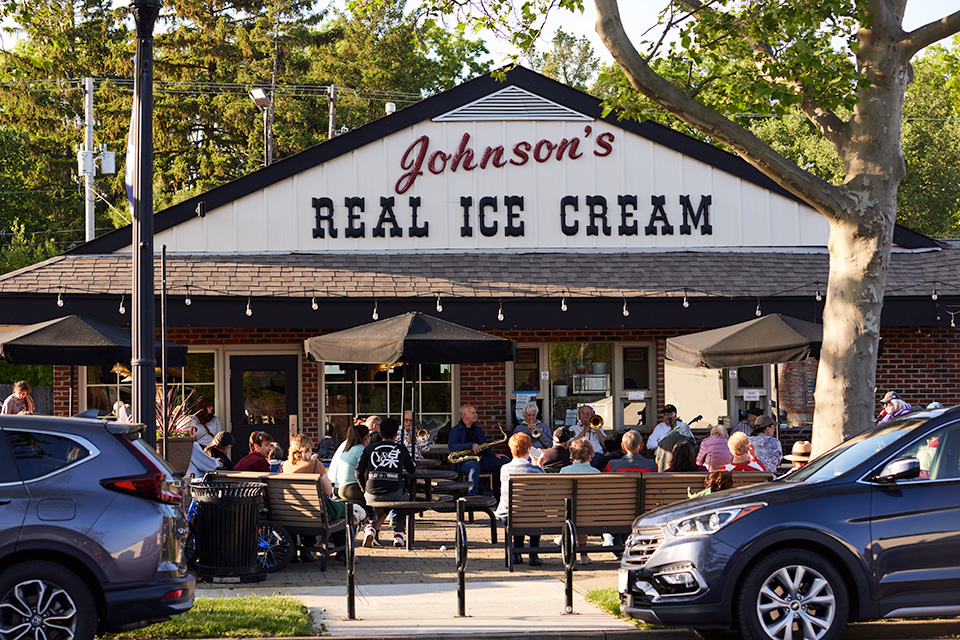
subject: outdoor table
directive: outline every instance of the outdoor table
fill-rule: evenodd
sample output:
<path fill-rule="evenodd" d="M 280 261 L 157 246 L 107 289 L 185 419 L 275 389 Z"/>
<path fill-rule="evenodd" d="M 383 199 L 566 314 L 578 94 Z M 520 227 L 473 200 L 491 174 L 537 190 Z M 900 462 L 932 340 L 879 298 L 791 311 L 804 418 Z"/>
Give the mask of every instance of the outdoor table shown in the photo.
<path fill-rule="evenodd" d="M 426 510 L 435 508 L 440 503 L 452 501 L 452 496 L 441 496 L 437 500 L 411 501 L 366 501 L 366 507 L 382 510 L 393 510 L 397 511 L 396 517 L 404 517 L 406 520 L 406 548 L 408 551 L 413 550 L 415 538 L 415 513 L 421 513 Z"/>
<path fill-rule="evenodd" d="M 412 500 L 416 500 L 417 484 L 419 480 L 424 480 L 424 487 L 425 501 L 430 502 L 432 499 L 433 480 L 451 480 L 457 477 L 456 472 L 449 470 L 427 469 L 418 469 L 414 473 L 408 474 L 404 474 L 403 477 L 408 483 L 408 490 Z"/>
<path fill-rule="evenodd" d="M 441 460 L 436 459 L 432 458 L 416 458 L 414 461 L 417 467 L 425 466 L 430 467 L 435 466 L 441 464 Z"/>

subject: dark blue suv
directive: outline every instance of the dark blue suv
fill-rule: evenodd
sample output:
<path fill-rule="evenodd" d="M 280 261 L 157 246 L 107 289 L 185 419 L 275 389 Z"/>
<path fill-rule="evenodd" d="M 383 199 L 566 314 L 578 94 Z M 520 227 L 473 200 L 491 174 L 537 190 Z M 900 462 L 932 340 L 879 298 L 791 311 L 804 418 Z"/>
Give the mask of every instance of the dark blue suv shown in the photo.
<path fill-rule="evenodd" d="M 186 530 L 179 484 L 167 463 L 139 438 L 141 426 L 86 419 L 0 415 L 0 637 L 91 640 L 96 633 L 141 627 L 191 609 L 196 578 L 187 571 L 183 552 Z"/>
<path fill-rule="evenodd" d="M 623 612 L 652 623 L 695 628 L 708 637 L 711 629 L 735 629 L 747 639 L 831 640 L 842 636 L 847 622 L 886 618 L 916 618 L 960 615 L 960 408 L 914 413 L 868 430 L 815 459 L 809 465 L 773 482 L 725 491 L 653 511 L 638 518 L 627 541 L 618 580 Z"/>

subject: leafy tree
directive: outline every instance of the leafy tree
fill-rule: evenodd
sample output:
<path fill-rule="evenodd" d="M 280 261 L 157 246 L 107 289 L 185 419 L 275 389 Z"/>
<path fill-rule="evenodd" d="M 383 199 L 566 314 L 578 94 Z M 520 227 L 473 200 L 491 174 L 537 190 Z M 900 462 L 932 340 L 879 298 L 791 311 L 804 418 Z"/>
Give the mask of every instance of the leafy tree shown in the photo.
<path fill-rule="evenodd" d="M 599 70 L 599 60 L 587 38 L 574 36 L 558 28 L 552 40 L 553 47 L 541 55 L 534 52 L 530 57 L 531 67 L 546 76 L 579 90 L 586 92 Z"/>
<path fill-rule="evenodd" d="M 617 0 L 595 0 L 598 32 L 633 88 L 685 123 L 728 147 L 790 192 L 803 199 L 830 221 L 828 290 L 824 310 L 824 334 L 816 392 L 814 449 L 821 452 L 872 423 L 877 351 L 882 306 L 897 211 L 897 189 L 907 170 L 900 141 L 903 101 L 911 76 L 911 59 L 923 49 L 960 31 L 960 10 L 908 33 L 901 27 L 907 0 L 711 0 L 672 0 L 660 15 L 664 31 L 676 30 L 679 40 L 664 53 L 671 63 L 710 70 L 704 81 L 676 83 L 660 74 L 651 60 L 662 52 L 663 39 L 633 43 L 620 20 Z M 843 184 L 833 184 L 788 159 L 726 113 L 786 114 L 797 108 L 840 157 L 844 170 Z M 479 25 L 497 27 L 510 20 L 514 44 L 526 51 L 540 32 L 544 15 L 556 6 L 582 11 L 584 0 L 527 0 L 516 10 L 511 0 L 434 0 L 434 7 L 451 12 L 473 9 Z"/>

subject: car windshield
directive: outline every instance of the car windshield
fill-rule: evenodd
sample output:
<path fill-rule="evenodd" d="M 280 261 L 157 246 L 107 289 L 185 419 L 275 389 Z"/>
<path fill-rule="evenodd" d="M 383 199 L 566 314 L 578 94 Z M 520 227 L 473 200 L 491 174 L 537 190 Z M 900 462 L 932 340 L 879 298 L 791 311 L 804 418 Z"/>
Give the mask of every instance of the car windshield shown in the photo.
<path fill-rule="evenodd" d="M 872 428 L 847 440 L 828 452 L 818 457 L 805 466 L 785 476 L 783 480 L 787 482 L 820 482 L 836 477 L 849 471 L 892 443 L 898 440 L 926 421 L 914 418 L 907 418 L 899 420 L 894 420 Z"/>

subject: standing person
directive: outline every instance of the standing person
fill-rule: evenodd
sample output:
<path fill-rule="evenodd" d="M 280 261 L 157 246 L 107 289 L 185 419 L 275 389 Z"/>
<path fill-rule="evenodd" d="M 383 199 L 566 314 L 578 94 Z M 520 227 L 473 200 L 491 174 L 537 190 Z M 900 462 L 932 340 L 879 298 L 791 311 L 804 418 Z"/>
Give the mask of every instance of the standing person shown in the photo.
<path fill-rule="evenodd" d="M 543 451 L 542 462 L 543 469 L 561 469 L 571 464 L 571 459 L 569 451 L 569 442 L 573 437 L 573 433 L 571 429 L 567 427 L 558 427 L 553 434 L 553 446 Z"/>
<path fill-rule="evenodd" d="M 754 427 L 754 432 L 749 439 L 754 449 L 755 455 L 767 470 L 776 474 L 783 456 L 781 443 L 775 438 L 776 425 L 770 416 L 764 415 L 759 418 Z"/>
<path fill-rule="evenodd" d="M 733 432 L 741 432 L 748 436 L 752 434 L 753 428 L 758 418 L 763 415 L 763 410 L 758 407 L 754 407 L 746 410 L 746 414 L 745 419 L 742 420 L 734 427 Z"/>
<path fill-rule="evenodd" d="M 369 445 L 365 448 L 357 465 L 356 473 L 359 481 L 363 483 L 366 501 L 405 501 L 409 499 L 402 486 L 402 475 L 404 471 L 412 474 L 417 469 L 406 448 L 400 443 L 395 442 L 400 423 L 394 419 L 388 418 L 381 421 L 380 426 L 381 441 Z M 394 547 L 403 547 L 405 543 L 405 517 L 394 516 Z M 366 528 L 363 547 L 371 547 L 387 514 L 382 514 L 375 524 Z"/>
<path fill-rule="evenodd" d="M 35 407 L 33 400 L 30 396 L 31 387 L 25 380 L 15 382 L 11 395 L 7 397 L 3 403 L 0 413 L 5 414 L 17 414 L 21 415 L 34 413 Z"/>
<path fill-rule="evenodd" d="M 715 471 L 732 461 L 732 456 L 727 445 L 728 436 L 724 425 L 716 425 L 711 428 L 710 435 L 701 442 L 700 448 L 696 460 L 697 464 L 702 464 L 710 471 Z"/>
<path fill-rule="evenodd" d="M 530 463 L 528 459 L 532 443 L 530 436 L 524 433 L 511 435 L 508 441 L 508 445 L 512 455 L 512 459 L 500 468 L 500 478 L 501 496 L 495 514 L 505 525 L 508 514 L 510 489 L 510 475 L 538 473 L 545 473 L 541 466 Z M 543 564 L 537 553 L 531 552 L 528 558 L 528 566 L 538 566 Z M 514 535 L 513 548 L 524 548 L 524 535 Z M 530 535 L 530 548 L 540 547 L 540 535 Z M 520 552 L 513 552 L 513 564 L 519 564 L 522 560 Z M 542 457 L 537 459 L 542 462 Z"/>
<path fill-rule="evenodd" d="M 270 465 L 267 458 L 272 449 L 273 439 L 266 431 L 255 431 L 250 434 L 249 443 L 250 453 L 243 457 L 234 467 L 234 471 L 247 471 L 270 472 Z"/>
<path fill-rule="evenodd" d="M 235 444 L 235 438 L 232 433 L 224 431 L 219 431 L 214 437 L 210 444 L 204 450 L 206 454 L 219 461 L 221 468 L 228 470 L 233 470 L 233 464 L 227 453 L 231 447 Z"/>
<path fill-rule="evenodd" d="M 640 452 L 643 447 L 643 437 L 637 430 L 629 430 L 622 436 L 621 447 L 625 453 L 624 457 L 610 460 L 603 470 L 607 472 L 655 472 L 654 461 L 643 457 Z"/>
<path fill-rule="evenodd" d="M 560 470 L 561 474 L 576 473 L 601 473 L 590 462 L 593 457 L 593 448 L 589 441 L 581 439 L 573 442 L 570 447 L 570 456 L 573 461 L 572 464 Z M 581 551 L 580 558 L 580 564 L 591 564 L 591 559 L 587 553 Z M 578 534 L 578 546 L 583 547 L 587 545 L 587 536 L 584 534 Z"/>
<path fill-rule="evenodd" d="M 680 442 L 687 442 L 691 448 L 695 447 L 695 441 L 692 434 L 688 435 L 683 431 L 679 422 L 675 422 L 674 428 L 661 439 L 656 450 L 655 458 L 658 471 L 664 471 L 672 465 L 673 448 Z"/>
<path fill-rule="evenodd" d="M 337 488 L 337 493 L 341 499 L 361 504 L 365 504 L 364 494 L 358 480 L 356 471 L 358 463 L 366 446 L 370 444 L 369 431 L 363 423 L 348 428 L 343 450 L 337 470 L 337 476 L 334 480 Z"/>
<path fill-rule="evenodd" d="M 525 433 L 531 437 L 533 447 L 546 451 L 553 446 L 552 434 L 548 426 L 542 422 L 538 420 L 539 408 L 536 403 L 530 402 L 523 407 L 522 411 L 523 421 L 516 426 L 513 433 Z M 538 430 L 539 433 L 535 438 L 532 432 Z"/>
<path fill-rule="evenodd" d="M 670 465 L 666 470 L 668 472 L 706 472 L 708 468 L 697 464 L 694 449 L 686 439 L 677 442 L 673 447 Z"/>
<path fill-rule="evenodd" d="M 481 457 L 479 461 L 469 460 L 453 465 L 455 471 L 466 474 L 468 481 L 472 483 L 472 487 L 468 491 L 468 495 L 477 495 L 479 491 L 479 477 L 481 473 L 488 472 L 499 473 L 502 466 L 508 462 L 506 456 L 496 453 L 489 448 L 481 450 L 480 445 L 487 443 L 487 439 L 482 429 L 477 424 L 478 416 L 475 406 L 466 404 L 460 407 L 460 421 L 451 429 L 449 441 L 449 451 L 454 452 L 470 449 Z"/>
<path fill-rule="evenodd" d="M 429 436 L 425 442 L 420 442 L 417 437 L 418 428 L 415 423 L 413 412 L 412 410 L 405 410 L 403 413 L 403 426 L 401 432 L 408 450 L 413 459 L 423 458 L 430 448 L 430 441 Z"/>
<path fill-rule="evenodd" d="M 595 414 L 593 407 L 586 405 L 582 405 L 577 409 L 578 423 L 573 427 L 574 435 L 573 441 L 583 439 L 588 440 L 591 444 L 594 451 L 594 455 L 591 464 L 597 464 L 602 456 L 606 434 L 602 427 L 594 429 L 589 425 Z"/>
<path fill-rule="evenodd" d="M 223 432 L 223 427 L 215 414 L 213 402 L 207 398 L 202 398 L 196 403 L 197 411 L 193 417 L 194 424 L 197 441 L 204 447 L 209 446 L 218 432 Z"/>
<path fill-rule="evenodd" d="M 662 410 L 662 419 L 653 430 L 648 438 L 646 446 L 648 450 L 656 450 L 661 440 L 667 436 L 673 430 L 679 428 L 684 435 L 696 443 L 689 425 L 677 419 L 677 410 L 675 406 L 671 404 L 666 404 Z"/>
<path fill-rule="evenodd" d="M 765 471 L 764 466 L 756 458 L 753 454 L 753 446 L 750 442 L 748 436 L 740 432 L 736 432 L 729 437 L 728 442 L 728 446 L 733 457 L 732 461 L 721 469 L 727 471 Z"/>

